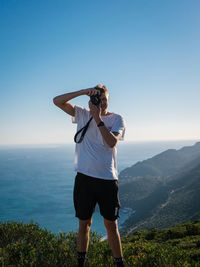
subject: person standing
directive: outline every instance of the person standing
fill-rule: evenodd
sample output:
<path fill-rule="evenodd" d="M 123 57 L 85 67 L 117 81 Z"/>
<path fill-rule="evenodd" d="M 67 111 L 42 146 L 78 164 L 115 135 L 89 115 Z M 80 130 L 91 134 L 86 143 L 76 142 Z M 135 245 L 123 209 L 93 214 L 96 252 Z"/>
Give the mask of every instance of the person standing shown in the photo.
<path fill-rule="evenodd" d="M 109 97 L 108 88 L 104 85 L 98 85 L 94 87 L 76 91 L 57 96 L 53 100 L 54 104 L 72 117 L 72 122 L 77 124 L 77 130 L 82 129 L 87 123 L 91 118 L 91 120 L 82 141 L 77 141 L 75 153 L 75 171 L 77 172 L 75 180 L 73 196 L 76 215 L 79 219 L 79 227 L 77 239 L 77 258 L 79 267 L 84 266 L 86 255 L 88 249 L 90 228 L 92 223 L 92 215 L 95 209 L 96 204 L 98 203 L 100 212 L 104 219 L 104 224 L 107 231 L 107 238 L 113 254 L 115 262 L 117 266 L 124 266 L 120 235 L 118 229 L 117 219 L 119 215 L 120 202 L 118 196 L 118 177 L 116 160 L 117 152 L 116 146 L 118 141 L 124 139 L 125 129 L 125 122 L 121 115 L 108 111 Z M 86 95 L 90 97 L 94 96 L 98 97 L 100 101 L 99 105 L 93 103 L 89 100 L 89 110 L 73 104 L 69 102 L 70 100 L 83 95 Z"/>

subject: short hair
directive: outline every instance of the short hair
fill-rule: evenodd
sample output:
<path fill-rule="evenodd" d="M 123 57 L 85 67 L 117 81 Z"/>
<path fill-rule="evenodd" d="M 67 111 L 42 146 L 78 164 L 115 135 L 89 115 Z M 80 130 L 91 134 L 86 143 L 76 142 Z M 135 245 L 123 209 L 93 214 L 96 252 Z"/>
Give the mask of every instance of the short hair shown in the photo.
<path fill-rule="evenodd" d="M 108 90 L 108 89 L 105 85 L 97 84 L 99 85 L 95 86 L 95 89 L 100 90 L 100 92 L 104 94 L 109 95 Z"/>

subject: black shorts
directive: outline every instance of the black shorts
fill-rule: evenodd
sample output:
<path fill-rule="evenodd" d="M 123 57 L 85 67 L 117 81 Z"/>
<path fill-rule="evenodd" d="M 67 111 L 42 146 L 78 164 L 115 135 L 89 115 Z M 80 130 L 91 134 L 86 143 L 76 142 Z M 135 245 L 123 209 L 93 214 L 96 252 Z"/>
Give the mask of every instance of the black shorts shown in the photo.
<path fill-rule="evenodd" d="M 98 203 L 101 215 L 106 219 L 112 221 L 116 220 L 119 216 L 119 211 L 120 205 L 118 195 L 118 180 L 108 180 L 90 177 L 81 173 L 77 173 L 75 180 L 73 197 L 74 195 L 74 205 L 76 213 L 76 217 L 82 220 L 86 220 L 91 218 L 93 213 L 95 209 L 96 203 Z"/>

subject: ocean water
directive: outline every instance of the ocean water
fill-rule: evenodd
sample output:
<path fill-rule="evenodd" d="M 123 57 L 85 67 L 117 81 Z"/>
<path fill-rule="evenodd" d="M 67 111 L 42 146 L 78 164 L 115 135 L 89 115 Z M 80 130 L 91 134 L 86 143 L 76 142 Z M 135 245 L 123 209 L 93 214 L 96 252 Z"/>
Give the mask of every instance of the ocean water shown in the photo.
<path fill-rule="evenodd" d="M 78 228 L 78 221 L 75 216 L 73 204 L 73 187 L 75 174 L 73 165 L 74 159 L 74 144 L 70 145 L 43 145 L 21 146 L 0 146 L 0 221 L 16 221 L 28 223 L 32 220 L 39 223 L 40 227 L 48 229 L 55 233 L 62 232 L 76 231 Z M 193 140 L 189 141 L 153 142 L 143 142 L 137 143 L 121 142 L 118 146 L 118 171 L 119 171 L 134 164 L 138 161 L 144 160 L 153 156 L 167 149 L 173 148 L 178 149 L 184 146 L 193 145 L 196 141 Z M 93 216 L 93 220 L 92 229 L 102 235 L 106 234 L 101 215 L 96 211 Z M 120 209 L 119 228 L 128 215 L 124 209 Z"/>

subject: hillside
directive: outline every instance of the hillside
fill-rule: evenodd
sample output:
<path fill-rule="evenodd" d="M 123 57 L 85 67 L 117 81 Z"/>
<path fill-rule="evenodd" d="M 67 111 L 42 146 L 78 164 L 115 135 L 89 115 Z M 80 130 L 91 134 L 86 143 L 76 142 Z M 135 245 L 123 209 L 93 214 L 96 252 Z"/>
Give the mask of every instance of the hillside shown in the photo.
<path fill-rule="evenodd" d="M 121 171 L 119 175 L 119 179 L 120 183 L 127 181 L 128 179 L 132 179 L 135 177 L 142 177 L 147 175 L 151 176 L 162 177 L 167 177 L 173 175 L 177 173 L 188 164 L 195 159 L 195 158 L 200 157 L 200 142 L 197 142 L 196 144 L 192 146 L 184 147 L 178 150 L 172 149 L 167 150 L 149 159 L 139 162 L 138 162 L 132 166 Z"/>
<path fill-rule="evenodd" d="M 76 241 L 77 233 L 71 232 L 67 234 L 64 233 L 54 234 L 47 230 L 41 229 L 38 224 L 32 222 L 27 224 L 12 222 L 0 223 L 0 266 L 11 266 L 28 267 L 26 266 L 40 267 L 44 266 L 49 267 L 76 267 Z M 156 267 L 160 266 L 165 267 L 174 266 L 179 267 L 188 266 L 186 267 L 200 266 L 200 221 L 194 221 L 175 226 L 167 229 L 161 230 L 154 228 L 149 231 L 145 230 L 136 232 L 130 236 L 122 237 L 122 245 L 126 267 L 134 266 L 137 267 Z M 99 266 L 114 267 L 112 254 L 107 241 L 101 241 L 101 237 L 94 232 L 91 232 L 89 249 L 86 262 L 86 267 Z"/>
<path fill-rule="evenodd" d="M 131 232 L 137 229 L 149 229 L 153 227 L 163 228 L 171 226 L 176 223 L 180 223 L 186 221 L 200 218 L 200 162 L 196 167 L 188 171 L 170 178 L 166 183 L 161 185 L 157 185 L 154 191 L 148 195 L 149 196 L 140 200 L 136 200 L 131 203 L 130 198 L 129 201 L 130 205 L 136 212 L 124 223 L 124 227 L 129 229 L 128 232 Z M 122 202 L 123 204 L 123 197 Z"/>
<path fill-rule="evenodd" d="M 146 175 L 142 177 L 136 177 L 130 178 L 120 184 L 120 196 L 121 206 L 132 208 L 135 212 L 126 221 L 123 226 L 125 226 L 121 233 L 130 233 L 138 229 L 149 229 L 153 227 L 163 228 L 165 227 L 169 227 L 177 223 L 181 223 L 185 221 L 200 218 L 200 155 L 196 158 L 193 156 L 198 154 L 197 146 L 200 151 L 200 146 L 194 145 L 196 146 L 181 149 L 185 154 L 185 158 L 189 159 L 193 158 L 191 161 L 182 166 L 182 168 L 173 175 L 165 177 L 157 177 Z M 186 156 L 186 151 L 190 154 Z M 159 154 L 157 156 L 153 158 L 159 158 Z M 164 155 L 164 152 L 160 154 Z"/>

